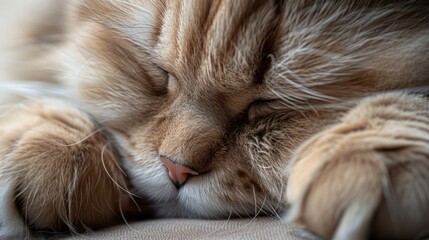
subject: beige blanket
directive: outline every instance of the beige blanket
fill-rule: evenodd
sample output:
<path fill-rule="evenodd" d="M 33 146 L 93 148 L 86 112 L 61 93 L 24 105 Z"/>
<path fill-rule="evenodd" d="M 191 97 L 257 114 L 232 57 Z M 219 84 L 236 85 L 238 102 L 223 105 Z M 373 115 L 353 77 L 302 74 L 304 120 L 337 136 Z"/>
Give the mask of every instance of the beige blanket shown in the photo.
<path fill-rule="evenodd" d="M 213 220 L 174 219 L 166 219 L 152 220 L 130 223 L 129 226 L 125 225 L 116 226 L 89 234 L 80 236 L 76 235 L 65 239 L 98 239 L 102 240 L 119 239 L 127 240 L 136 239 L 155 239 L 159 240 L 170 239 L 225 239 L 272 239 L 299 240 L 300 228 L 290 224 L 286 224 L 277 219 L 265 217 L 260 217 L 253 219 Z"/>

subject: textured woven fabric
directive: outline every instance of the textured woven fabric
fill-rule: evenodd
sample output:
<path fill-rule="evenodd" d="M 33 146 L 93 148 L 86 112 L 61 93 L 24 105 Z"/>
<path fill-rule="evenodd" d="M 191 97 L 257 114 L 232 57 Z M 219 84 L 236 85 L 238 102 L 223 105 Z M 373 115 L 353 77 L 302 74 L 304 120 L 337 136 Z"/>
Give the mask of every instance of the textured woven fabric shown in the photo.
<path fill-rule="evenodd" d="M 280 220 L 266 217 L 262 217 L 254 219 L 215 220 L 172 219 L 162 219 L 137 222 L 126 225 L 122 225 L 106 229 L 89 234 L 79 236 L 75 235 L 64 239 L 98 239 L 102 240 L 121 239 L 127 240 L 136 239 L 153 239 L 157 240 L 172 239 L 245 239 L 274 239 L 297 240 L 301 239 L 299 236 L 299 227 L 289 224 L 283 224 Z"/>

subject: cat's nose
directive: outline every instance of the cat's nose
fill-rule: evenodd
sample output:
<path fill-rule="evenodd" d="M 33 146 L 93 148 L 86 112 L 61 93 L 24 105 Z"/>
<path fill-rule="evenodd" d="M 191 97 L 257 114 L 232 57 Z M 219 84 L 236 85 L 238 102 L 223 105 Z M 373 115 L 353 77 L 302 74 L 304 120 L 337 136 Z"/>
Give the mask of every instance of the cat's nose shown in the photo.
<path fill-rule="evenodd" d="M 198 175 L 199 173 L 189 168 L 174 162 L 170 159 L 169 158 L 164 156 L 160 156 L 160 158 L 163 164 L 167 167 L 169 174 L 169 176 L 173 183 L 175 184 L 176 188 L 180 188 L 187 180 L 190 174 L 191 175 Z"/>

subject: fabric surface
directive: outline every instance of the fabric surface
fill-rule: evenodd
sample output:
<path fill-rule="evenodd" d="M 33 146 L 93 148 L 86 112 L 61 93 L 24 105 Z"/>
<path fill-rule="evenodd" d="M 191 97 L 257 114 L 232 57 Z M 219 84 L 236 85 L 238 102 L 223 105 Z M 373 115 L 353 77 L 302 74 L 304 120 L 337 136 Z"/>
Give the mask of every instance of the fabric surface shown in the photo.
<path fill-rule="evenodd" d="M 61 239 L 98 239 L 102 240 L 121 239 L 127 240 L 136 239 L 153 239 L 157 240 L 172 239 L 244 239 L 274 239 L 299 240 L 300 227 L 294 225 L 282 223 L 280 220 L 266 217 L 260 217 L 253 219 L 211 220 L 175 219 L 163 219 L 143 221 L 131 223 L 128 225 L 121 225 L 101 230 L 90 234 L 80 235 L 76 235 Z"/>

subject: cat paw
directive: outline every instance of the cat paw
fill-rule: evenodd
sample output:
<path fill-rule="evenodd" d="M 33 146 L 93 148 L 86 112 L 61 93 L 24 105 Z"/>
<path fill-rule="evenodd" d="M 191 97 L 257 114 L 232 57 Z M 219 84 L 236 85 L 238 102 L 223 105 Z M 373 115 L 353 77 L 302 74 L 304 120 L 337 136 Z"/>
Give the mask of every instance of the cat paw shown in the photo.
<path fill-rule="evenodd" d="M 0 237 L 28 236 L 29 232 L 26 228 L 26 224 L 31 225 L 34 229 L 51 231 L 77 231 L 89 228 L 109 225 L 120 220 L 121 213 L 127 209 L 130 203 L 125 176 L 117 161 L 119 155 L 104 129 L 96 124 L 88 115 L 77 109 L 64 105 L 53 105 L 41 103 L 27 105 L 9 112 L 0 119 Z"/>
<path fill-rule="evenodd" d="M 289 221 L 301 224 L 313 233 L 328 239 L 367 239 L 371 237 L 386 239 L 416 239 L 428 233 L 429 225 L 427 218 L 429 214 L 429 113 L 426 99 L 417 98 L 404 98 L 400 96 L 389 95 L 367 100 L 344 117 L 341 122 L 311 138 L 298 149 L 290 165 L 287 197 L 291 207 L 286 217 Z"/>

